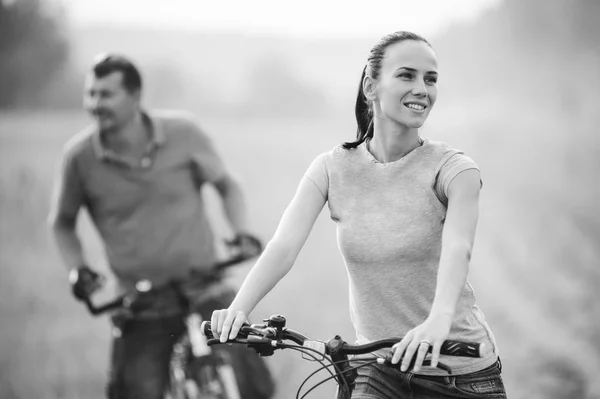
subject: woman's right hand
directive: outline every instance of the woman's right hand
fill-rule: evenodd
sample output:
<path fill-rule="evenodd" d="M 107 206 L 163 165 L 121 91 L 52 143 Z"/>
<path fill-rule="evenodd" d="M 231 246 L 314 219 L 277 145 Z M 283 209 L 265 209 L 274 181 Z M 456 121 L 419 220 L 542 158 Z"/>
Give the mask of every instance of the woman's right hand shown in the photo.
<path fill-rule="evenodd" d="M 229 340 L 235 339 L 240 329 L 245 322 L 247 322 L 247 315 L 242 311 L 229 308 L 227 309 L 217 310 L 213 312 L 211 319 L 211 329 L 214 337 L 218 339 L 223 343 Z"/>

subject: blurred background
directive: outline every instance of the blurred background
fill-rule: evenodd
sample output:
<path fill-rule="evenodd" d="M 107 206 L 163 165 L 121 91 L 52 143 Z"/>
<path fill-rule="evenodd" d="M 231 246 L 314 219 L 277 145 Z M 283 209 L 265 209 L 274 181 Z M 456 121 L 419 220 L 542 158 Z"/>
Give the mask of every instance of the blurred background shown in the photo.
<path fill-rule="evenodd" d="M 600 214 L 598 210 L 600 158 L 600 4 L 598 0 L 394 1 L 371 1 L 353 5 L 334 0 L 291 2 L 261 1 L 215 4 L 199 1 L 0 0 L 0 398 L 88 398 L 103 396 L 108 360 L 109 327 L 106 318 L 94 319 L 70 295 L 64 268 L 48 236 L 45 224 L 53 175 L 64 142 L 90 122 L 81 109 L 83 78 L 96 53 L 115 50 L 131 57 L 141 69 L 145 80 L 144 101 L 149 108 L 183 108 L 195 113 L 245 188 L 254 228 L 265 241 L 270 238 L 301 177 L 315 156 L 356 135 L 353 111 L 358 81 L 371 46 L 386 33 L 407 28 L 427 36 L 439 54 L 439 99 L 421 134 L 465 150 L 481 167 L 484 181 L 480 219 L 470 277 L 480 304 L 499 343 L 508 398 L 600 398 Z M 351 341 L 354 337 L 348 315 L 346 274 L 335 241 L 335 227 L 324 210 L 294 269 L 252 314 L 254 321 L 278 312 L 287 316 L 288 326 L 324 340 L 339 334 Z M 279 382 L 278 399 L 293 397 L 301 381 L 318 366 L 284 351 L 267 360 Z M 96 233 L 84 216 L 80 227 L 90 263 L 110 276 Z M 334 388 L 331 383 L 315 390 L 314 398 L 331 398 Z M 231 284 L 238 284 L 252 265 L 246 265 L 232 274 Z M 224 235 L 228 234 L 216 210 L 215 228 Z"/>

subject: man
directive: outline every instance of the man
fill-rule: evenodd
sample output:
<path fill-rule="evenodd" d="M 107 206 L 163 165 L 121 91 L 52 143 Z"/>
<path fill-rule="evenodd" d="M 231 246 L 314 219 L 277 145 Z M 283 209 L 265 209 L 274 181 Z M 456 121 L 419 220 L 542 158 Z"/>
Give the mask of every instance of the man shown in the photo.
<path fill-rule="evenodd" d="M 209 273 L 216 260 L 213 235 L 205 211 L 200 189 L 206 183 L 212 184 L 220 195 L 227 219 L 236 235 L 235 241 L 246 251 L 260 251 L 260 243 L 248 233 L 245 208 L 240 187 L 226 170 L 210 139 L 201 131 L 189 115 L 172 112 L 146 112 L 141 106 L 142 79 L 136 67 L 125 56 L 107 55 L 98 59 L 85 81 L 84 107 L 94 118 L 95 124 L 70 140 L 65 147 L 60 174 L 56 182 L 50 220 L 53 236 L 68 268 L 75 298 L 83 300 L 100 287 L 101 276 L 87 265 L 75 227 L 79 211 L 83 206 L 87 209 L 105 245 L 110 266 L 122 291 L 130 290 L 140 280 L 149 280 L 153 287 L 170 287 L 172 281 L 181 281 L 193 295 L 194 282 L 189 276 Z M 113 342 L 113 351 L 108 396 L 112 398 L 161 398 L 168 380 L 168 364 L 173 344 L 183 332 L 185 327 L 180 304 L 166 288 L 144 312 L 119 324 Z"/>

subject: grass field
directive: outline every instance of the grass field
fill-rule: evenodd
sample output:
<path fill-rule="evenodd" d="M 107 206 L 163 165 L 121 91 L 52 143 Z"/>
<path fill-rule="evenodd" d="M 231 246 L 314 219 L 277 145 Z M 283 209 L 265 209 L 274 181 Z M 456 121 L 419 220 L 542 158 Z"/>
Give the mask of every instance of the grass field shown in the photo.
<path fill-rule="evenodd" d="M 600 223 L 597 210 L 598 191 L 593 184 L 597 140 L 577 150 L 565 149 L 560 127 L 549 122 L 525 121 L 518 132 L 480 120 L 467 124 L 449 112 L 436 115 L 425 134 L 435 139 L 446 140 L 470 154 L 482 167 L 484 179 L 479 230 L 470 278 L 500 346 L 509 398 L 518 399 L 600 398 L 600 319 L 597 289 L 600 280 L 598 238 Z M 81 112 L 0 114 L 0 398 L 102 398 L 106 376 L 109 332 L 107 320 L 91 318 L 82 306 L 71 300 L 64 270 L 47 235 L 45 224 L 54 169 L 64 142 L 87 123 Z M 201 117 L 232 170 L 240 177 L 247 194 L 253 226 L 265 241 L 270 237 L 304 170 L 316 155 L 353 136 L 352 120 L 228 120 Z M 256 319 L 279 313 L 287 315 L 289 326 L 323 339 L 338 333 L 350 340 L 353 336 L 347 309 L 347 279 L 335 243 L 335 226 L 323 212 L 294 269 L 251 315 Z M 291 353 L 281 353 L 268 360 L 279 382 L 278 399 L 289 398 L 302 381 L 316 366 Z M 91 264 L 108 273 L 95 232 L 84 219 L 81 229 Z M 333 384 L 318 389 L 313 398 L 332 398 Z M 232 284 L 237 284 L 251 265 L 245 266 L 232 276 Z"/>

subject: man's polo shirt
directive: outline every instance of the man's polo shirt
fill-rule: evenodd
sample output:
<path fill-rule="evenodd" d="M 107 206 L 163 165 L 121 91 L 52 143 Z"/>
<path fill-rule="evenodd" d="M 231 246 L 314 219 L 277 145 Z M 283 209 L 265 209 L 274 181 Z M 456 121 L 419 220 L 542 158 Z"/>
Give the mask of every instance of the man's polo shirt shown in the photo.
<path fill-rule="evenodd" d="M 205 212 L 203 199 L 200 190 L 203 183 L 217 181 L 225 175 L 224 167 L 210 140 L 188 114 L 169 111 L 144 113 L 144 120 L 151 129 L 152 140 L 139 164 L 132 165 L 105 147 L 100 133 L 92 127 L 74 136 L 66 145 L 56 199 L 58 212 L 74 213 L 82 206 L 87 209 L 105 244 L 108 260 L 115 274 L 126 286 L 141 279 L 149 279 L 157 285 L 173 278 L 184 277 L 192 269 L 208 269 L 215 261 L 214 238 Z"/>

